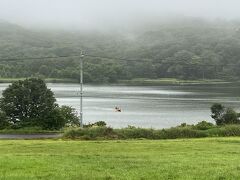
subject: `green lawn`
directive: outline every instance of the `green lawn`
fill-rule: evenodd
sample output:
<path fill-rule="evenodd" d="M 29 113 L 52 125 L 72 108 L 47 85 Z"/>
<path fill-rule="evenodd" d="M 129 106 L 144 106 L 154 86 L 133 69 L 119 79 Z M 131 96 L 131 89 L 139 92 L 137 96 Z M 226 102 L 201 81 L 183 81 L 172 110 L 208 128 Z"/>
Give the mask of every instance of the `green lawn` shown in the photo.
<path fill-rule="evenodd" d="M 163 140 L 139 140 L 117 141 L 92 141 L 36 140 L 0 140 L 0 179 L 75 179 L 155 179 L 240 179 L 240 138 L 206 138 L 204 139 Z"/>

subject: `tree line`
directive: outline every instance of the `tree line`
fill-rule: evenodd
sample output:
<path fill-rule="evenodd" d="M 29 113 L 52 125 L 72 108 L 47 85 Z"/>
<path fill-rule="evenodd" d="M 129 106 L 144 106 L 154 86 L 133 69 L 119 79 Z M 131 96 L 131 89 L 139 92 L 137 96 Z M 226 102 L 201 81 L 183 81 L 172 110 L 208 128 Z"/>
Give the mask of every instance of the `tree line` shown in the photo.
<path fill-rule="evenodd" d="M 112 32 L 104 33 L 96 32 L 91 34 L 80 32 L 74 33 L 36 32 L 12 25 L 0 26 L 0 58 L 16 58 L 33 57 L 56 56 L 70 56 L 74 54 L 80 54 L 80 49 L 84 49 L 87 53 L 95 55 L 100 57 L 84 57 L 84 70 L 85 82 L 98 83 L 104 83 L 108 82 L 113 83 L 119 80 L 138 78 L 164 78 L 193 79 L 217 79 L 238 80 L 240 76 L 240 23 L 237 21 L 210 21 L 191 19 L 182 19 L 184 20 L 172 21 L 152 25 L 147 29 L 144 25 L 134 30 L 127 30 L 123 32 Z M 79 58 L 75 57 L 64 58 L 14 61 L 5 61 L 0 62 L 0 78 L 22 78 L 31 77 L 54 78 L 66 78 L 79 80 Z M 120 61 L 119 58 L 126 58 L 126 61 Z M 109 59 L 101 58 L 101 57 L 113 57 Z M 137 61 L 128 61 L 128 59 L 134 59 Z"/>

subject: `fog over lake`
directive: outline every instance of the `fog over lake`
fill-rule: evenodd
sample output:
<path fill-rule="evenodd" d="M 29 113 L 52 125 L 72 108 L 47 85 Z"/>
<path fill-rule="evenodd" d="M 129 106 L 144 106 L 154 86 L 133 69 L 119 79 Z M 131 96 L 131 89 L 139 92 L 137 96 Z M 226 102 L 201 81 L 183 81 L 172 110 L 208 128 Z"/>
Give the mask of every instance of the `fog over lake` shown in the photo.
<path fill-rule="evenodd" d="M 83 103 L 84 123 L 100 121 L 106 121 L 109 126 L 116 127 L 125 127 L 129 125 L 140 127 L 162 128 L 171 127 L 184 123 L 193 124 L 203 120 L 213 122 L 210 116 L 210 107 L 213 103 L 218 102 L 236 109 L 236 110 L 240 110 L 240 84 L 234 85 L 219 84 L 217 85 L 192 85 L 145 86 L 124 86 L 102 85 L 84 85 L 84 98 Z M 79 110 L 79 84 L 48 84 L 48 87 L 53 90 L 57 98 L 57 102 L 61 105 L 69 105 Z M 6 88 L 8 84 L 0 84 L 0 89 L 1 91 Z M 115 107 L 117 106 L 121 108 L 123 112 L 115 112 Z"/>

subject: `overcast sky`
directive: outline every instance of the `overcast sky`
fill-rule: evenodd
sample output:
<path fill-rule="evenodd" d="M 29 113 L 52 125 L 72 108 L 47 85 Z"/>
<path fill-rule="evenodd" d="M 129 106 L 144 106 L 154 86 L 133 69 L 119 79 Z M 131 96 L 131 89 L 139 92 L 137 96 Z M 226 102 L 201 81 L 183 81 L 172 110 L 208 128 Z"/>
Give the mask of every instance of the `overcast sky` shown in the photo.
<path fill-rule="evenodd" d="M 81 27 L 83 26 L 88 27 L 103 26 L 113 24 L 123 24 L 134 20 L 138 21 L 143 20 L 148 18 L 153 19 L 164 16 L 177 16 L 182 15 L 186 16 L 214 18 L 233 19 L 240 19 L 240 0 L 0 0 L 0 19 L 26 26 L 51 26 L 62 27 L 66 26 L 73 27 Z"/>

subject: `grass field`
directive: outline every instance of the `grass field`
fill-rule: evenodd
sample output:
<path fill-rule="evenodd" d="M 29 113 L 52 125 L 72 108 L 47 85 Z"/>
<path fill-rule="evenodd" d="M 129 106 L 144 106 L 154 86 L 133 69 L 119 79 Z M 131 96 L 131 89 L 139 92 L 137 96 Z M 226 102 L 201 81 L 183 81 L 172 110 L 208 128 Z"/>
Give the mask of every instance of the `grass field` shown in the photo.
<path fill-rule="evenodd" d="M 53 140 L 0 140 L 0 179 L 88 179 L 185 179 L 240 179 L 240 138 L 206 138 L 204 139 L 161 140 L 152 141 L 148 140 L 108 141 L 75 141 Z"/>

